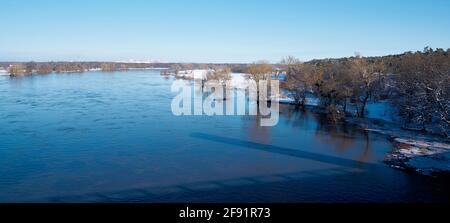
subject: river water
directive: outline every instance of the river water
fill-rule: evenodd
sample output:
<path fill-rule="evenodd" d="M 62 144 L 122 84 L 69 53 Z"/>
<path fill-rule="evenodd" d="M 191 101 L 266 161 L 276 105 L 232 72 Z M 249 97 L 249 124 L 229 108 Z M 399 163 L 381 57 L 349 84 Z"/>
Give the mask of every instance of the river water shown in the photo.
<path fill-rule="evenodd" d="M 240 202 L 431 202 L 448 201 L 450 185 L 442 180 L 404 172 L 388 167 L 382 162 L 386 153 L 393 148 L 385 136 L 368 133 L 347 125 L 329 125 L 322 116 L 305 111 L 297 111 L 289 106 L 281 106 L 279 124 L 274 127 L 260 127 L 257 117 L 245 116 L 173 116 L 171 110 L 171 101 L 175 95 L 169 90 L 174 79 L 161 77 L 158 70 L 134 71 L 124 72 L 88 72 L 81 74 L 55 74 L 16 78 L 0 75 L 0 202 Z"/>

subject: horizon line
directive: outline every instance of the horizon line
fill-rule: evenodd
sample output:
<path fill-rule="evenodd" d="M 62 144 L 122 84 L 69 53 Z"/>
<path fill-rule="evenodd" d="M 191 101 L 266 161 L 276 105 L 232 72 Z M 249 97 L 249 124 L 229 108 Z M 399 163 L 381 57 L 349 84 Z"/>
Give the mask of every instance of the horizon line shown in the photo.
<path fill-rule="evenodd" d="M 0 63 L 24 63 L 28 62 L 43 63 L 54 62 L 58 63 L 65 62 L 69 63 L 84 62 L 89 62 L 96 63 L 94 62 L 107 63 L 115 63 L 138 64 L 250 64 L 255 62 L 264 60 L 268 61 L 272 64 L 279 64 L 282 59 L 292 55 L 287 55 L 279 59 L 277 63 L 269 60 L 261 59 L 249 62 L 184 62 L 180 61 L 176 62 L 170 61 L 162 61 L 147 59 L 138 60 L 134 59 L 129 59 L 129 61 L 121 60 L 0 60 Z M 416 52 L 423 52 L 423 50 L 427 48 L 434 49 L 441 49 L 449 51 L 450 47 L 446 49 L 444 48 L 435 48 L 427 46 L 420 50 L 412 50 L 396 53 L 385 54 L 379 55 L 361 56 L 364 58 L 384 57 L 391 56 L 402 55 L 409 52 L 415 53 Z M 352 58 L 356 55 L 351 56 L 331 57 L 316 58 L 305 60 L 299 60 L 302 62 L 309 62 L 317 60 L 336 60 L 343 59 Z M 355 51 L 355 54 L 361 52 Z M 296 58 L 300 58 L 295 56 L 294 56 Z"/>

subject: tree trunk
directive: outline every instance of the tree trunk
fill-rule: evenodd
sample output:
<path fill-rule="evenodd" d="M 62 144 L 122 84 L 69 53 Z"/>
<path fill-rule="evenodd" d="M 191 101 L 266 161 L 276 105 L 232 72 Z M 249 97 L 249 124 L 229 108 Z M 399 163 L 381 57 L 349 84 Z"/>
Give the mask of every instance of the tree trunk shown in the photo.
<path fill-rule="evenodd" d="M 259 97 L 259 87 L 257 87 L 257 99 L 256 97 L 257 101 L 258 109 L 259 109 L 260 98 Z"/>
<path fill-rule="evenodd" d="M 223 92 L 223 101 L 226 101 L 227 99 L 227 94 L 226 83 L 223 83 L 222 86 L 223 90 L 222 88 Z"/>
<path fill-rule="evenodd" d="M 366 93 L 366 94 L 362 102 L 362 105 L 359 117 L 362 118 L 364 118 L 365 117 L 365 113 L 366 105 L 368 101 L 369 97 L 369 93 Z"/>
<path fill-rule="evenodd" d="M 202 94 L 204 91 L 204 81 L 202 78 L 201 82 Z"/>

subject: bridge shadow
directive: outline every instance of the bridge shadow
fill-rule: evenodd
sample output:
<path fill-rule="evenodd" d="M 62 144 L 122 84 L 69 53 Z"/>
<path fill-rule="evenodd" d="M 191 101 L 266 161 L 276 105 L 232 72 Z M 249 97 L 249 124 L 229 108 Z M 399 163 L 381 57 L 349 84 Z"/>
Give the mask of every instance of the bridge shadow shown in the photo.
<path fill-rule="evenodd" d="M 161 186 L 153 186 L 120 191 L 103 192 L 71 196 L 62 196 L 45 198 L 43 202 L 71 202 L 69 203 L 88 202 L 112 203 L 119 202 L 183 202 L 190 201 L 194 198 L 200 198 L 200 201 L 207 201 L 216 202 L 226 200 L 240 199 L 235 196 L 217 198 L 217 196 L 208 200 L 205 196 L 219 195 L 226 191 L 238 191 L 245 190 L 251 193 L 253 191 L 263 187 L 268 188 L 269 191 L 274 190 L 281 184 L 288 184 L 293 181 L 295 185 L 309 184 L 313 181 L 327 181 L 335 177 L 348 177 L 365 173 L 365 167 L 380 167 L 379 164 L 364 163 L 354 160 L 309 152 L 294 149 L 230 138 L 200 133 L 196 133 L 191 135 L 193 137 L 214 142 L 222 143 L 245 149 L 251 149 L 305 159 L 334 165 L 338 167 L 307 170 L 297 172 L 274 174 L 270 174 L 232 179 L 215 180 L 191 183 L 182 183 L 173 185 Z M 257 194 L 253 197 L 267 201 L 263 191 L 262 194 Z M 297 191 L 295 187 L 290 187 L 284 195 L 289 198 L 290 190 Z M 315 186 L 308 185 L 313 189 Z M 277 200 L 278 196 L 272 199 Z"/>
<path fill-rule="evenodd" d="M 355 160 L 337 157 L 321 154 L 303 151 L 295 149 L 287 148 L 273 145 L 265 144 L 242 140 L 213 135 L 201 133 L 194 133 L 190 136 L 197 138 L 210 141 L 236 146 L 240 148 L 257 150 L 262 151 L 278 154 L 294 157 L 298 158 L 311 160 L 326 163 L 340 166 L 350 168 L 377 167 L 379 166 L 379 164 L 369 163 L 365 163 Z"/>

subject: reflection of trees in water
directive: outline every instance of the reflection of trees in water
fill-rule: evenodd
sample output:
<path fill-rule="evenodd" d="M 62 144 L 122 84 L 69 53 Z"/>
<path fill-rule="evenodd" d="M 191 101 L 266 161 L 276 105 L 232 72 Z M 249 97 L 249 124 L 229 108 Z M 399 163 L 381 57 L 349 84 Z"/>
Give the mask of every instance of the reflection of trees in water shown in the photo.
<path fill-rule="evenodd" d="M 298 127 L 311 129 L 315 127 L 314 126 L 316 122 L 316 117 L 309 112 L 302 108 L 296 107 L 297 106 L 280 105 L 280 116 L 284 116 L 286 123 L 291 125 L 294 127 Z"/>
<path fill-rule="evenodd" d="M 313 113 L 313 112 L 293 106 L 285 105 L 280 105 L 280 116 L 284 118 L 279 120 L 284 122 L 288 125 L 294 128 L 299 128 L 307 130 L 313 130 L 315 139 L 317 141 L 329 145 L 329 147 L 339 153 L 347 152 L 353 150 L 358 150 L 354 159 L 362 164 L 368 161 L 372 155 L 372 150 L 369 132 L 360 129 L 354 125 L 343 123 L 334 124 L 329 122 L 325 115 Z M 259 116 L 243 116 L 244 119 L 250 120 L 250 122 L 244 122 L 251 124 L 245 126 L 245 130 L 249 132 L 249 139 L 254 142 L 265 144 L 270 144 L 270 127 L 261 127 L 260 124 L 261 117 Z"/>
<path fill-rule="evenodd" d="M 269 144 L 270 142 L 270 127 L 264 127 L 260 125 L 261 120 L 261 116 L 259 115 L 253 117 L 255 118 L 255 119 L 250 129 L 249 136 L 252 141 L 264 144 Z"/>
<path fill-rule="evenodd" d="M 357 159 L 359 162 L 363 162 L 368 161 L 372 154 L 372 149 L 370 145 L 370 139 L 369 132 L 365 130 L 363 132 L 365 139 L 365 143 L 364 150 L 360 157 Z"/>
<path fill-rule="evenodd" d="M 361 151 L 361 154 L 355 158 L 362 163 L 366 162 L 370 157 L 372 155 L 371 150 L 370 137 L 368 132 L 364 130 L 359 129 L 355 126 L 343 123 L 335 124 L 329 123 L 325 117 L 321 117 L 319 120 L 316 131 L 316 138 L 322 142 L 329 144 L 339 152 L 344 152 L 349 150 L 355 148 Z M 362 145 L 358 144 L 358 139 L 362 140 Z"/>
<path fill-rule="evenodd" d="M 263 144 L 269 144 L 270 142 L 270 127 L 265 127 L 261 126 L 261 119 L 262 117 L 258 112 L 256 116 L 249 116 L 247 115 L 243 116 L 243 120 L 244 119 L 250 120 L 250 122 L 243 122 L 246 123 L 251 123 L 248 125 L 244 126 L 244 131 L 248 131 L 248 136 L 251 141 Z M 251 110 L 257 110 L 259 106 L 255 103 L 249 103 L 247 100 L 248 109 L 246 109 L 246 113 L 249 114 Z"/>
<path fill-rule="evenodd" d="M 283 106 L 281 110 L 280 115 L 284 117 L 288 123 L 294 127 L 298 127 L 306 129 L 314 129 L 316 139 L 321 142 L 329 145 L 338 152 L 342 153 L 355 148 L 361 149 L 361 154 L 355 158 L 360 162 L 365 162 L 370 159 L 372 152 L 369 133 L 360 129 L 353 125 L 342 123 L 335 124 L 329 122 L 325 115 L 317 114 L 311 112 L 304 109 L 299 109 L 292 106 Z M 358 139 L 362 140 L 363 145 L 359 148 Z"/>

